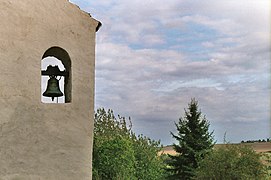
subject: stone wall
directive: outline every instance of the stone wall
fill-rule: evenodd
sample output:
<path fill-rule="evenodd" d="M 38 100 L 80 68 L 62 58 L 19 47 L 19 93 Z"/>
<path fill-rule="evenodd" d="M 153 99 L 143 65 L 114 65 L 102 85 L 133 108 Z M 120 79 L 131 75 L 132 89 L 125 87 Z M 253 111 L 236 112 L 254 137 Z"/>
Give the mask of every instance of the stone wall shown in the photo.
<path fill-rule="evenodd" d="M 23 179 L 27 180 L 36 179 L 64 180 L 91 179 L 92 138 L 94 102 L 94 76 L 96 27 L 100 23 L 66 0 L 6 0 L 0 2 L 0 85 L 0 179 Z M 58 104 L 45 104 L 41 102 L 41 61 L 44 54 L 50 47 L 58 47 L 64 49 L 69 55 L 71 62 L 71 68 L 72 86 L 71 90 L 72 98 L 70 103 Z"/>

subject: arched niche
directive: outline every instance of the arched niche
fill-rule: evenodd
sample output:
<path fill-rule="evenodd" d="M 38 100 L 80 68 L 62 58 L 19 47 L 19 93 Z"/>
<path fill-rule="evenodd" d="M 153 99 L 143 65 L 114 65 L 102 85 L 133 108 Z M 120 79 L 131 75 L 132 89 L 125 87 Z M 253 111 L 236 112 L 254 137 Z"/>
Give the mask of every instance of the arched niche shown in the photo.
<path fill-rule="evenodd" d="M 46 50 L 42 57 L 42 61 L 43 60 L 48 57 L 54 57 L 61 61 L 64 66 L 65 69 L 67 73 L 67 76 L 63 77 L 64 79 L 64 89 L 65 103 L 70 103 L 72 98 L 72 84 L 71 77 L 72 79 L 71 66 L 71 60 L 69 55 L 67 51 L 60 47 L 55 46 Z"/>

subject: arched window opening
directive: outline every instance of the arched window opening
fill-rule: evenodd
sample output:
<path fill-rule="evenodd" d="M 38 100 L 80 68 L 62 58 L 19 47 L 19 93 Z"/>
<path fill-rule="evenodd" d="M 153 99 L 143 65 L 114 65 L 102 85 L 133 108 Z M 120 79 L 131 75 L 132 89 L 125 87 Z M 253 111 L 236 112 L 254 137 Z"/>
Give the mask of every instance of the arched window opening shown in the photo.
<path fill-rule="evenodd" d="M 41 102 L 46 103 L 67 103 L 71 102 L 71 62 L 68 54 L 64 49 L 57 47 L 52 47 L 47 50 L 44 54 L 42 58 L 41 67 Z"/>

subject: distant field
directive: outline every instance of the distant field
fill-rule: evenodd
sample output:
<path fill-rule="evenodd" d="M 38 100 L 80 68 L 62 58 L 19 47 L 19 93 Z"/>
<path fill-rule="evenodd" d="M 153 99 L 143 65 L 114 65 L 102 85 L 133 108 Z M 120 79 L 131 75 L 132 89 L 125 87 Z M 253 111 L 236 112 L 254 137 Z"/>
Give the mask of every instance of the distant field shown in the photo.
<path fill-rule="evenodd" d="M 269 142 L 255 142 L 253 143 L 239 143 L 240 145 L 244 145 L 252 147 L 255 151 L 259 153 L 264 152 L 271 152 L 271 143 Z M 162 151 L 158 154 L 163 154 L 161 153 L 167 154 L 174 155 L 177 153 L 173 150 L 173 146 L 167 146 L 162 149 Z M 216 148 L 225 146 L 225 144 L 217 144 L 213 147 Z"/>

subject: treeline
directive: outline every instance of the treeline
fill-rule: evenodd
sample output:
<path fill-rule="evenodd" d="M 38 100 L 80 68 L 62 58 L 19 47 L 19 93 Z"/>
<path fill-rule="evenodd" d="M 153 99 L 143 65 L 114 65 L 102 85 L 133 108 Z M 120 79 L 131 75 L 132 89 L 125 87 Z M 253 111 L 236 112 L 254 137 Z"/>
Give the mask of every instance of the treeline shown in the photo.
<path fill-rule="evenodd" d="M 252 140 L 248 140 L 246 141 L 242 140 L 241 143 L 250 143 L 263 142 L 270 142 L 270 139 L 268 138 L 266 139 Z"/>
<path fill-rule="evenodd" d="M 98 109 L 95 114 L 94 131 L 93 160 L 93 166 L 92 171 L 94 180 L 150 180 L 185 179 L 183 180 L 196 179 L 202 180 L 209 179 L 269 179 L 268 167 L 270 171 L 271 156 L 268 156 L 263 163 L 262 157 L 249 147 L 242 145 L 234 145 L 228 144 L 220 148 L 211 148 L 215 145 L 213 132 L 209 132 L 209 121 L 203 116 L 198 108 L 198 102 L 193 98 L 184 113 L 175 124 L 177 130 L 177 134 L 170 133 L 177 143 L 172 145 L 177 154 L 173 156 L 165 154 L 160 155 L 161 147 L 160 141 L 153 140 L 143 135 L 136 135 L 132 130 L 132 124 L 131 119 L 120 116 L 115 116 L 112 110 L 106 110 L 103 108 Z"/>

